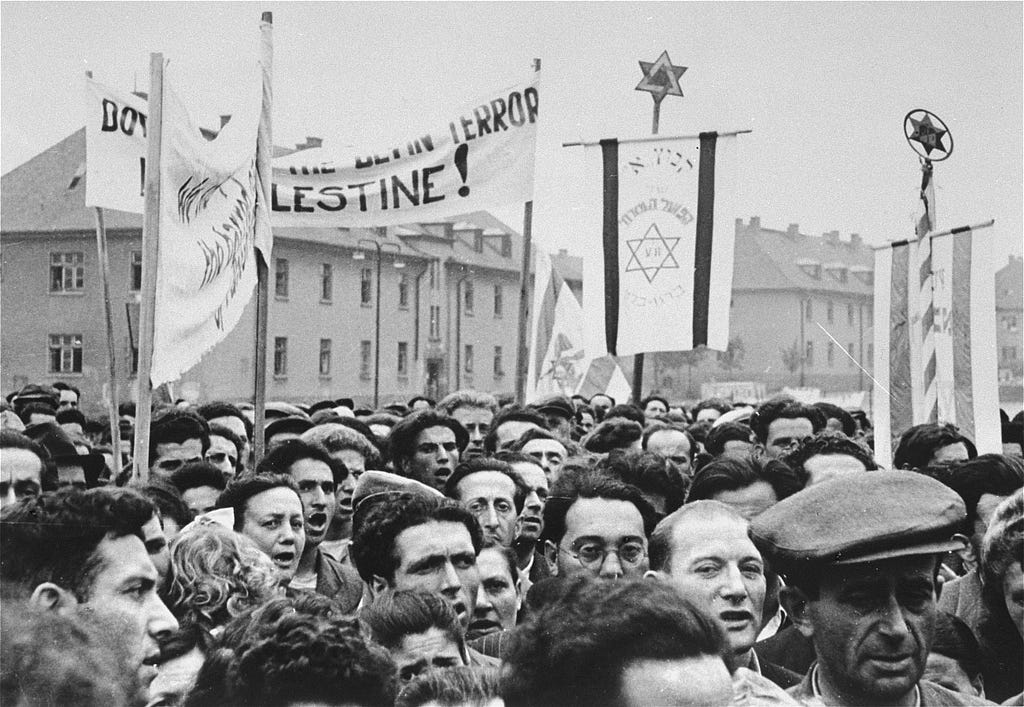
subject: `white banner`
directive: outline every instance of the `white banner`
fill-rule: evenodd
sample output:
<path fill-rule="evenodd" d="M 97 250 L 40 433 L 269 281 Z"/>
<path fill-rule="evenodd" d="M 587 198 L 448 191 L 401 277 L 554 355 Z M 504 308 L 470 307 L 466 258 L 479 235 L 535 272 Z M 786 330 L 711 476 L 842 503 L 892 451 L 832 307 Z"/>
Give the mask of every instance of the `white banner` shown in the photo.
<path fill-rule="evenodd" d="M 212 142 L 203 136 L 174 89 L 175 83 L 165 70 L 161 154 L 159 247 L 152 373 L 153 386 L 176 379 L 195 364 L 237 324 L 257 282 L 254 241 L 259 220 L 267 221 L 266 205 L 257 201 L 256 152 L 261 103 L 260 77 L 254 71 L 252 80 L 237 88 L 245 102 Z"/>
<path fill-rule="evenodd" d="M 143 189 L 147 146 L 147 101 L 132 94 L 119 92 L 91 79 L 86 77 L 86 140 L 87 162 L 85 205 L 91 207 L 100 207 L 141 214 L 144 209 Z"/>

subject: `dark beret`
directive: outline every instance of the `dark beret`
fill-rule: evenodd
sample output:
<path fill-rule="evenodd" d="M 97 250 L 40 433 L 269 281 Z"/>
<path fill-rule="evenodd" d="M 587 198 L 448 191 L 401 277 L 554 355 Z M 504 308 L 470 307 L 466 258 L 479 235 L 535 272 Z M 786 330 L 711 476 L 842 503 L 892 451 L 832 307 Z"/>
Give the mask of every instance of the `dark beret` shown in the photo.
<path fill-rule="evenodd" d="M 911 555 L 938 553 L 966 547 L 966 538 L 958 535 L 966 518 L 965 506 L 959 495 L 940 482 L 916 472 L 903 471 L 846 475 L 811 486 L 777 503 L 752 521 L 749 532 L 754 543 L 770 562 L 791 569 L 803 566 L 858 563 Z"/>

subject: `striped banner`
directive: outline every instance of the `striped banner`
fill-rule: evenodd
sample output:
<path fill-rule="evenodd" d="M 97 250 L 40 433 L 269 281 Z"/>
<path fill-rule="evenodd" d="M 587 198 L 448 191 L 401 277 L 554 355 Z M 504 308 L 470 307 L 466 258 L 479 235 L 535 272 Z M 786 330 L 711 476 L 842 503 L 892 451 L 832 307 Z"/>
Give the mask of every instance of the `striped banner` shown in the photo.
<path fill-rule="evenodd" d="M 979 226 L 958 228 L 935 234 L 922 240 L 891 244 L 875 251 L 874 364 L 875 455 L 882 464 L 891 460 L 894 441 L 909 427 L 926 422 L 953 423 L 977 445 L 979 452 L 1001 452 L 995 336 L 994 268 L 983 238 L 974 237 L 976 230 L 990 226 L 991 222 Z"/>

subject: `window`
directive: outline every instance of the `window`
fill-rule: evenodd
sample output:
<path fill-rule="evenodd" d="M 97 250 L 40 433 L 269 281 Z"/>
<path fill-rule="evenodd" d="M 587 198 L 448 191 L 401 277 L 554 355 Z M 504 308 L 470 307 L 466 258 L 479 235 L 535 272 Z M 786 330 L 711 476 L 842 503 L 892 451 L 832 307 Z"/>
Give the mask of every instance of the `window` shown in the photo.
<path fill-rule="evenodd" d="M 855 309 L 853 304 L 848 304 L 847 311 L 848 326 L 853 326 L 855 323 Z"/>
<path fill-rule="evenodd" d="M 400 378 L 408 377 L 408 342 L 398 342 L 397 367 L 397 373 Z"/>
<path fill-rule="evenodd" d="M 49 373 L 82 373 L 82 363 L 83 347 L 81 334 L 50 334 L 49 339 Z"/>
<path fill-rule="evenodd" d="M 1018 331 L 1018 320 L 1016 315 L 1005 315 L 1002 322 L 1005 330 L 1010 331 Z"/>
<path fill-rule="evenodd" d="M 495 346 L 494 349 L 493 372 L 494 378 L 502 378 L 505 374 L 503 366 L 503 357 L 502 359 L 503 352 L 501 346 Z"/>
<path fill-rule="evenodd" d="M 852 355 L 854 350 L 854 342 L 849 342 L 846 351 Z M 847 361 L 847 368 L 851 367 L 855 364 L 853 360 L 850 356 L 846 357 Z"/>
<path fill-rule="evenodd" d="M 329 376 L 331 372 L 332 339 L 320 339 L 319 360 L 319 376 Z"/>
<path fill-rule="evenodd" d="M 361 269 L 360 286 L 360 301 L 362 306 L 369 306 L 372 301 L 372 270 L 368 268 Z"/>
<path fill-rule="evenodd" d="M 407 275 L 401 274 L 399 279 L 398 290 L 398 304 L 400 309 L 407 309 L 409 306 L 409 279 Z"/>
<path fill-rule="evenodd" d="M 473 373 L 473 345 L 469 344 L 465 345 L 464 366 L 464 372 L 468 374 Z"/>
<path fill-rule="evenodd" d="M 826 314 L 827 322 L 831 325 L 834 321 L 834 306 L 832 301 L 828 299 L 826 306 Z"/>
<path fill-rule="evenodd" d="M 481 232 L 474 235 L 474 251 L 478 253 L 482 253 L 483 251 L 484 238 Z"/>
<path fill-rule="evenodd" d="M 501 318 L 503 314 L 503 291 L 502 286 L 499 284 L 494 286 L 494 318 Z"/>
<path fill-rule="evenodd" d="M 829 341 L 827 344 L 827 365 L 832 368 L 834 364 L 835 347 L 833 342 Z"/>
<path fill-rule="evenodd" d="M 67 253 L 51 253 L 50 278 L 50 293 L 56 293 L 82 292 L 84 285 L 84 256 L 82 252 L 69 252 Z"/>
<path fill-rule="evenodd" d="M 288 298 L 289 276 L 289 263 L 287 259 L 281 258 L 277 258 L 275 272 L 275 296 L 279 298 Z"/>
<path fill-rule="evenodd" d="M 321 277 L 321 301 L 326 302 L 331 302 L 333 298 L 333 269 L 331 263 L 323 263 Z"/>
<path fill-rule="evenodd" d="M 275 337 L 274 344 L 274 376 L 287 376 L 287 337 Z"/>
<path fill-rule="evenodd" d="M 369 380 L 371 376 L 372 343 L 368 340 L 362 340 L 360 343 L 360 378 L 364 380 Z"/>
<path fill-rule="evenodd" d="M 436 305 L 430 305 L 429 335 L 430 339 L 436 340 L 440 340 L 440 307 Z"/>
<path fill-rule="evenodd" d="M 805 317 L 807 321 L 813 321 L 813 314 L 812 301 L 808 300 L 805 303 Z"/>
<path fill-rule="evenodd" d="M 142 251 L 132 251 L 130 258 L 130 287 L 131 291 L 140 291 L 142 283 Z"/>
<path fill-rule="evenodd" d="M 1002 349 L 1002 359 L 1005 361 L 1016 361 L 1017 357 L 1017 348 L 1014 346 L 1003 346 Z"/>
<path fill-rule="evenodd" d="M 431 260 L 429 266 L 429 288 L 435 291 L 438 287 L 438 260 Z"/>
<path fill-rule="evenodd" d="M 812 341 L 806 341 L 805 364 L 808 366 L 814 366 L 814 346 Z"/>
<path fill-rule="evenodd" d="M 506 258 L 511 257 L 512 253 L 511 242 L 511 238 L 506 234 L 502 236 L 501 243 L 501 255 Z"/>
<path fill-rule="evenodd" d="M 464 311 L 466 315 L 472 315 L 474 307 L 474 287 L 472 281 L 467 279 L 464 283 L 463 288 L 464 298 Z"/>

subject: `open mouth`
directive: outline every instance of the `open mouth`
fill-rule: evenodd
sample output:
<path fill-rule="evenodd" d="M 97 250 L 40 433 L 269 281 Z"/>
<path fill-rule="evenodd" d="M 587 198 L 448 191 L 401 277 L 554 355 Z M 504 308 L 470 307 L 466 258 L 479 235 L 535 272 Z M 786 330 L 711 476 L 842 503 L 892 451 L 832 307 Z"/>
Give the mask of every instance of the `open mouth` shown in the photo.
<path fill-rule="evenodd" d="M 719 617 L 725 625 L 726 629 L 731 631 L 744 629 L 754 621 L 754 617 L 750 612 L 741 610 L 728 610 L 720 613 Z"/>
<path fill-rule="evenodd" d="M 285 570 L 291 570 L 293 562 L 295 558 L 295 551 L 282 551 L 271 556 L 273 563 L 279 568 Z"/>
<path fill-rule="evenodd" d="M 542 526 L 542 518 L 531 516 L 524 516 L 521 521 L 523 528 L 536 531 L 540 530 Z"/>
<path fill-rule="evenodd" d="M 312 531 L 316 532 L 325 530 L 328 523 L 328 518 L 325 512 L 314 512 L 308 516 L 307 527 Z"/>
<path fill-rule="evenodd" d="M 494 621 L 486 619 L 478 619 L 471 622 L 467 630 L 467 638 L 470 640 L 492 633 L 498 632 L 502 628 L 500 624 Z"/>
<path fill-rule="evenodd" d="M 436 469 L 434 473 L 435 478 L 443 484 L 452 473 L 450 469 L 444 467 Z"/>

